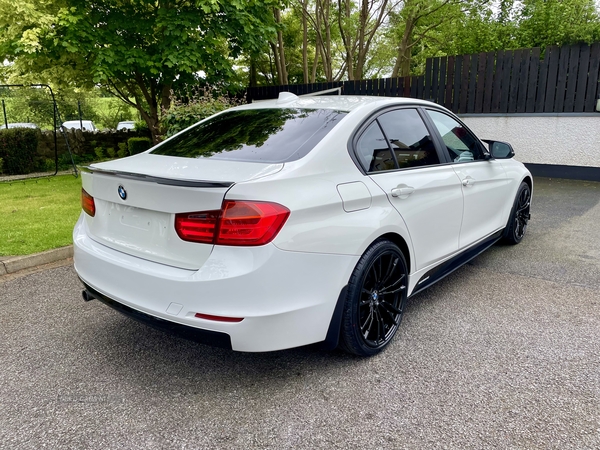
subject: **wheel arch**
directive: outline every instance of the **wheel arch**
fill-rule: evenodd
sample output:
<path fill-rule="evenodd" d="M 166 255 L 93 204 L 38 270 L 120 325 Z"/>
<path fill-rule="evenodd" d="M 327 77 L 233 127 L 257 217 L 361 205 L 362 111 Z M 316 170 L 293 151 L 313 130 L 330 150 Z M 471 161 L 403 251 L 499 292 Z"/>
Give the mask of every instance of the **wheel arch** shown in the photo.
<path fill-rule="evenodd" d="M 530 217 L 529 210 L 530 212 L 529 205 L 527 210 L 527 218 L 524 219 L 523 232 L 520 237 L 515 237 L 514 232 L 516 213 L 521 192 L 522 185 L 525 184 L 527 189 L 529 189 L 529 204 L 531 204 L 532 188 L 532 181 L 529 176 L 525 176 L 519 184 L 511 210 L 506 225 L 502 234 L 502 239 L 505 243 L 513 245 L 518 244 L 524 236 L 528 221 Z"/>
<path fill-rule="evenodd" d="M 322 344 L 322 349 L 327 350 L 333 350 L 338 346 L 340 334 L 343 310 L 347 295 L 348 285 L 345 285 L 341 290 L 331 319 L 326 338 Z M 410 275 L 411 271 L 412 263 L 411 253 L 407 242 L 401 235 L 393 231 L 389 231 L 379 236 L 367 245 L 366 246 L 363 252 L 375 242 L 382 240 L 388 240 L 397 245 L 403 254 L 407 265 L 407 270 Z"/>
<path fill-rule="evenodd" d="M 530 176 L 528 175 L 521 181 L 524 182 L 529 186 L 530 192 L 533 192 L 533 182 Z"/>
<path fill-rule="evenodd" d="M 408 244 L 402 236 L 393 232 L 389 232 L 380 236 L 377 240 L 385 239 L 389 240 L 399 247 L 403 254 L 405 258 L 407 266 L 408 273 L 411 274 L 412 262 L 411 255 Z"/>

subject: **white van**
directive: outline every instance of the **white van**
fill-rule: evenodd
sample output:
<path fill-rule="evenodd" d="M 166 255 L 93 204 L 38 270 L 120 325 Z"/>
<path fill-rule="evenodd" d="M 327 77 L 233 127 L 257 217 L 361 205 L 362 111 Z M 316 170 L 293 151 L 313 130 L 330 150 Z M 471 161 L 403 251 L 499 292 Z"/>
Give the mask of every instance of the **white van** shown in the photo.
<path fill-rule="evenodd" d="M 65 130 L 72 129 L 81 129 L 85 131 L 99 131 L 91 120 L 71 120 L 63 123 L 61 127 Z"/>
<path fill-rule="evenodd" d="M 122 121 L 118 123 L 116 129 L 117 131 L 122 130 L 134 130 L 135 128 L 135 122 L 133 121 Z"/>
<path fill-rule="evenodd" d="M 32 123 L 8 123 L 8 129 L 17 128 L 30 128 L 35 129 L 39 128 L 36 124 Z M 6 124 L 2 123 L 0 126 L 0 129 L 7 129 Z"/>

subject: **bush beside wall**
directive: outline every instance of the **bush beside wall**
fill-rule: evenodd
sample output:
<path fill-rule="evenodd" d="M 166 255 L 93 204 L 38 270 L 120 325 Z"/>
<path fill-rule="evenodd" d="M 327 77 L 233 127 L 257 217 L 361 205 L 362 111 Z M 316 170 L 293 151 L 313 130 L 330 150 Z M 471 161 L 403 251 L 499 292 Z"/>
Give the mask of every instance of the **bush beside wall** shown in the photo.
<path fill-rule="evenodd" d="M 6 129 L 0 130 L 0 157 L 3 162 L 3 166 L 2 170 L 9 175 L 25 174 L 33 172 L 39 169 L 40 159 L 37 152 L 40 132 L 36 129 L 18 128 Z"/>
<path fill-rule="evenodd" d="M 105 150 L 111 148 L 115 149 L 120 148 L 120 144 L 127 144 L 128 139 L 132 137 L 149 137 L 150 133 L 147 131 L 122 130 L 118 131 L 110 131 L 92 132 L 70 129 L 66 133 L 72 153 L 79 156 L 90 155 L 95 155 L 95 149 L 99 147 Z M 50 131 L 44 131 L 41 135 L 40 143 L 38 149 L 38 154 L 43 157 L 53 159 L 54 157 L 54 134 Z M 68 152 L 64 137 L 59 131 L 57 134 L 57 144 L 59 156 Z"/>
<path fill-rule="evenodd" d="M 148 150 L 151 146 L 152 140 L 146 137 L 133 137 L 129 138 L 127 142 L 130 155 L 134 155 L 142 152 Z"/>
<path fill-rule="evenodd" d="M 0 173 L 6 175 L 25 174 L 38 171 L 55 171 L 55 150 L 54 133 L 50 131 L 42 131 L 35 129 L 15 128 L 6 130 L 0 130 Z M 123 157 L 144 151 L 151 147 L 151 141 L 148 130 L 135 131 L 131 130 L 92 132 L 70 129 L 66 133 L 74 164 L 82 164 L 105 158 Z M 57 131 L 56 142 L 58 153 L 59 170 L 65 170 L 71 167 L 71 161 L 64 135 Z M 128 140 L 134 140 L 131 145 Z"/>

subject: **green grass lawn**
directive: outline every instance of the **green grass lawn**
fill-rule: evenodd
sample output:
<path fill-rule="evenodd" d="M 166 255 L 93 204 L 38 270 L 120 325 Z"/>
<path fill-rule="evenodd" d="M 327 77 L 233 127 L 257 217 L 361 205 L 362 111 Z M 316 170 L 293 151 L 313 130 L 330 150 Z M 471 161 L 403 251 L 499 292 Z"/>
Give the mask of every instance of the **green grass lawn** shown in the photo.
<path fill-rule="evenodd" d="M 72 243 L 72 231 L 81 211 L 81 179 L 70 175 L 66 175 L 42 179 L 0 183 L 0 256 L 24 255 L 69 245 Z"/>

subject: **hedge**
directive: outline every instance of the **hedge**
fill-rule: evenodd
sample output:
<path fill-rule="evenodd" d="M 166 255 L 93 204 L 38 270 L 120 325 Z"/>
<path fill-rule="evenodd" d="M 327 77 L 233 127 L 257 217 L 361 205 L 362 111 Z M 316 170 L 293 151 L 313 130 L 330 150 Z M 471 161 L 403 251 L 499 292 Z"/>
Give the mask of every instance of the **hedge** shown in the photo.
<path fill-rule="evenodd" d="M 129 152 L 130 155 L 134 155 L 142 152 L 148 150 L 151 146 L 152 141 L 148 138 L 144 137 L 133 137 L 128 139 L 127 143 Z"/>
<path fill-rule="evenodd" d="M 37 151 L 39 136 L 39 130 L 26 128 L 14 128 L 10 129 L 4 129 L 0 130 L 0 157 L 3 161 L 3 173 L 10 175 L 26 174 L 37 171 L 39 164 L 39 159 L 37 156 Z"/>

